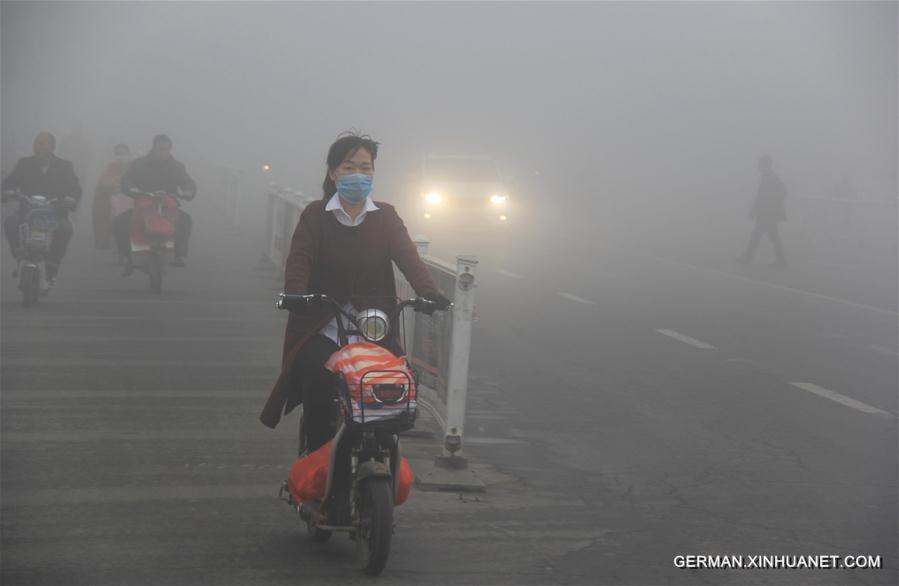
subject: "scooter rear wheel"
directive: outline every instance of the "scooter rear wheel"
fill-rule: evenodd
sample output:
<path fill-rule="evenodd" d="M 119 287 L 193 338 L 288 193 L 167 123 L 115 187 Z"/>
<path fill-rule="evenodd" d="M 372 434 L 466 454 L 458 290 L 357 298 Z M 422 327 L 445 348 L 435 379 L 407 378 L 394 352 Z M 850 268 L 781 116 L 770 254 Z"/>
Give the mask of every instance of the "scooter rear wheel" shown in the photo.
<path fill-rule="evenodd" d="M 359 488 L 358 516 L 359 526 L 355 536 L 360 563 L 364 572 L 371 576 L 378 576 L 386 565 L 389 553 L 393 529 L 393 509 L 394 505 L 390 479 L 381 477 L 375 477 L 364 481 Z"/>
<path fill-rule="evenodd" d="M 21 269 L 20 276 L 20 286 L 23 296 L 23 306 L 29 307 L 37 302 L 40 294 L 40 280 L 39 269 L 34 266 L 26 266 Z"/>
<path fill-rule="evenodd" d="M 150 290 L 155 293 L 161 293 L 164 267 L 163 266 L 163 258 L 161 254 L 155 252 L 149 260 L 149 264 L 147 268 L 149 277 L 149 282 Z"/>

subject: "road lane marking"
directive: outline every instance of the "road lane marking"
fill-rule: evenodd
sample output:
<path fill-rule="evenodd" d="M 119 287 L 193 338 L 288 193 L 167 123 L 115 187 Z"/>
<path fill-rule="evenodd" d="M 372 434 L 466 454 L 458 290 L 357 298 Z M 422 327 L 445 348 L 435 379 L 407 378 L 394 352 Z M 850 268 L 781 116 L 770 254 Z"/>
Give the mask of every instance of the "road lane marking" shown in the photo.
<path fill-rule="evenodd" d="M 700 349 L 715 350 L 716 348 L 711 345 L 691 337 L 672 330 L 664 329 L 658 329 L 657 332 Z"/>
<path fill-rule="evenodd" d="M 892 348 L 884 346 L 876 345 L 871 345 L 870 348 L 875 351 L 879 353 L 893 357 L 899 356 L 899 350 Z"/>
<path fill-rule="evenodd" d="M 894 416 L 890 413 L 839 393 L 820 387 L 812 383 L 800 382 L 790 382 L 791 385 L 808 392 L 831 400 L 862 412 L 882 416 L 891 417 Z"/>
<path fill-rule="evenodd" d="M 569 293 L 561 292 L 556 293 L 562 297 L 570 300 L 579 303 L 587 305 L 595 305 L 594 302 Z"/>
<path fill-rule="evenodd" d="M 655 260 L 660 262 L 703 272 L 719 275 L 753 284 L 789 292 L 827 301 L 838 303 L 853 307 L 887 315 L 894 318 L 899 317 L 899 312 L 835 297 L 760 280 L 747 277 L 723 270 L 701 266 L 660 256 L 636 249 L 606 243 L 607 247 Z"/>
<path fill-rule="evenodd" d="M 499 269 L 498 273 L 504 276 L 515 279 L 524 279 L 524 277 L 523 276 L 513 272 L 503 269 Z"/>

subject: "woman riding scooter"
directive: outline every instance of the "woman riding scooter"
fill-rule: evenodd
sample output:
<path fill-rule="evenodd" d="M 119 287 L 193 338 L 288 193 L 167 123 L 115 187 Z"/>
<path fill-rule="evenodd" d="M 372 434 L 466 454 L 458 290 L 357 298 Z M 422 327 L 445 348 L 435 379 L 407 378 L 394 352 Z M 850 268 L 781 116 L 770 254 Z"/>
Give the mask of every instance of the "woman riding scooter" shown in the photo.
<path fill-rule="evenodd" d="M 323 293 L 340 302 L 346 312 L 354 316 L 358 308 L 377 307 L 390 315 L 396 300 L 393 266 L 394 262 L 419 296 L 435 302 L 435 308 L 445 308 L 450 302 L 438 290 L 425 265 L 421 260 L 403 222 L 392 205 L 374 200 L 370 196 L 378 143 L 367 136 L 344 132 L 331 146 L 327 155 L 327 170 L 323 185 L 323 199 L 308 205 L 303 211 L 293 236 L 285 270 L 285 293 Z M 323 307 L 316 311 L 290 315 L 286 329 L 281 373 L 259 417 L 265 425 L 274 428 L 282 417 L 303 402 L 307 449 L 312 452 L 332 438 L 331 418 L 334 375 L 322 366 L 338 348 L 337 319 L 342 319 L 333 308 Z M 394 334 L 381 344 L 397 351 L 398 340 Z"/>

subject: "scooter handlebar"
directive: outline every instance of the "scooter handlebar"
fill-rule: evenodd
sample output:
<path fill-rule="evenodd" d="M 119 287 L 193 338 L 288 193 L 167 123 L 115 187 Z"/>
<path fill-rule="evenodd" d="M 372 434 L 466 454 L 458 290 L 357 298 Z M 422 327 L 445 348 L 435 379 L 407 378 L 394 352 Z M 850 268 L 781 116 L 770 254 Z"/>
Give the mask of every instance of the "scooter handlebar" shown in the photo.
<path fill-rule="evenodd" d="M 292 311 L 296 311 L 307 308 L 319 303 L 327 303 L 333 305 L 339 309 L 339 304 L 326 294 L 296 294 L 280 293 L 276 305 L 277 309 Z M 406 300 L 400 302 L 397 310 L 400 311 L 407 307 L 412 307 L 414 311 L 421 312 L 429 314 L 436 310 L 447 310 L 453 307 L 452 303 L 445 304 L 423 298 L 415 298 Z"/>
<path fill-rule="evenodd" d="M 327 295 L 321 294 L 296 294 L 280 293 L 276 305 L 277 309 L 283 310 L 294 311 L 309 307 L 318 302 L 329 302 L 333 301 Z"/>
<path fill-rule="evenodd" d="M 132 198 L 137 197 L 162 197 L 167 196 L 186 201 L 191 201 L 195 196 L 188 193 L 188 194 L 169 193 L 163 190 L 159 190 L 154 192 L 145 191 L 137 188 L 131 188 L 123 194 Z"/>

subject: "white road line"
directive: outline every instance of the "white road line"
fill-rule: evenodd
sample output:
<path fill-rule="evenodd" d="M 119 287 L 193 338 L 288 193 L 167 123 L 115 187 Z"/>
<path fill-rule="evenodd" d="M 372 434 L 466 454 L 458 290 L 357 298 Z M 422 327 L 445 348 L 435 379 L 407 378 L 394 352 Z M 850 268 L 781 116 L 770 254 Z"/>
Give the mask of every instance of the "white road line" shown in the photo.
<path fill-rule="evenodd" d="M 827 389 L 822 388 L 812 383 L 798 382 L 792 382 L 791 385 L 803 390 L 828 399 L 865 413 L 888 417 L 892 417 L 892 414 L 888 412 L 854 399 Z"/>
<path fill-rule="evenodd" d="M 605 246 L 648 258 L 664 263 L 699 271 L 719 275 L 753 284 L 798 294 L 814 298 L 842 304 L 853 307 L 887 315 L 894 318 L 899 317 L 899 312 L 855 302 L 822 294 L 768 282 L 739 275 L 730 272 L 708 267 L 704 267 L 685 262 L 679 261 L 643 251 L 607 243 Z"/>
<path fill-rule="evenodd" d="M 517 279 L 524 279 L 524 277 L 523 276 L 513 272 L 503 269 L 501 269 L 497 271 L 497 272 L 502 275 L 510 278 Z"/>
<path fill-rule="evenodd" d="M 899 350 L 892 348 L 884 346 L 876 345 L 871 345 L 870 348 L 875 351 L 879 353 L 893 357 L 899 356 Z"/>
<path fill-rule="evenodd" d="M 589 305 L 594 305 L 594 302 L 569 293 L 561 292 L 556 293 L 562 297 L 582 304 Z"/>
<path fill-rule="evenodd" d="M 711 345 L 696 339 L 677 332 L 672 330 L 664 329 L 658 329 L 657 332 L 700 349 L 715 350 L 716 348 Z"/>

